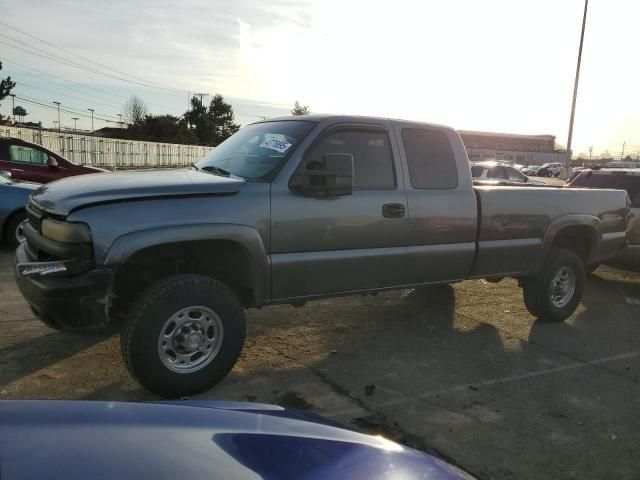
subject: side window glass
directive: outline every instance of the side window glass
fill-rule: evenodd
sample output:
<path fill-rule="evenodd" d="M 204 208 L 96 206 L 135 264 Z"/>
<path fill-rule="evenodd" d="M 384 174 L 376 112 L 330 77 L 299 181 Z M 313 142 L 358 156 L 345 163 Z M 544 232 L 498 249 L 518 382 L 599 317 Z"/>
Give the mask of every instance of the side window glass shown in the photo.
<path fill-rule="evenodd" d="M 454 155 L 450 144 L 445 134 L 439 131 L 415 128 L 407 128 L 402 130 L 402 138 L 407 159 L 411 186 L 418 189 L 452 189 L 458 186 L 458 174 Z"/>
<path fill-rule="evenodd" d="M 492 166 L 494 167 L 489 167 L 487 177 L 493 179 L 504 179 L 506 178 L 503 167 L 499 166 Z"/>
<path fill-rule="evenodd" d="M 361 190 L 394 189 L 396 185 L 395 174 L 390 144 L 388 135 L 383 132 L 345 130 L 328 134 L 305 155 L 304 163 L 307 169 L 313 169 L 314 165 L 322 165 L 325 154 L 352 154 L 354 161 L 354 188 Z"/>
<path fill-rule="evenodd" d="M 472 166 L 471 170 L 472 174 L 472 177 L 477 178 L 481 178 L 484 171 L 484 167 L 475 165 L 477 166 Z"/>
<path fill-rule="evenodd" d="M 512 181 L 519 182 L 523 182 L 524 180 L 524 175 L 523 175 L 515 169 L 510 167 L 509 167 L 505 170 L 507 170 L 509 180 Z"/>
<path fill-rule="evenodd" d="M 10 152 L 11 160 L 15 162 L 35 164 L 36 165 L 47 165 L 48 154 L 43 151 L 28 147 L 17 145 L 10 145 Z"/>

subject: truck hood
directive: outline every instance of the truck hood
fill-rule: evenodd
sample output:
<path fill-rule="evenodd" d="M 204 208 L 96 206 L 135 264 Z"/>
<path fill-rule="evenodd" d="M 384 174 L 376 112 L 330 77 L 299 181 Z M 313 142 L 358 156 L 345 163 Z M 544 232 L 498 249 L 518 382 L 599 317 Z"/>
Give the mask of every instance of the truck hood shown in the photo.
<path fill-rule="evenodd" d="M 66 216 L 74 210 L 84 206 L 137 199 L 154 198 L 164 198 L 174 196 L 229 194 L 236 193 L 246 181 L 236 176 L 229 178 L 190 169 L 160 170 L 91 174 L 70 177 L 43 185 L 31 195 L 31 199 L 38 207 L 52 214 Z"/>

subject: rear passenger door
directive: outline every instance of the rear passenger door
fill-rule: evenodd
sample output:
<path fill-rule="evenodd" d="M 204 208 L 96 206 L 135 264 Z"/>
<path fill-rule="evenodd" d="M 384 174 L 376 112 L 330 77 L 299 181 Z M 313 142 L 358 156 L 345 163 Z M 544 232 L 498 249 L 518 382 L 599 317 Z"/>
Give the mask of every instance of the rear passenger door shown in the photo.
<path fill-rule="evenodd" d="M 407 213 L 407 203 L 403 188 L 397 147 L 383 122 L 379 125 L 361 125 L 343 124 L 330 126 L 302 153 L 297 152 L 291 161 L 297 161 L 297 168 L 320 161 L 325 154 L 352 154 L 354 161 L 354 192 L 350 195 L 329 197 L 298 194 L 290 190 L 288 184 L 291 175 L 284 175 L 271 185 L 271 240 L 272 298 L 281 299 L 381 288 L 401 284 L 404 270 Z"/>
<path fill-rule="evenodd" d="M 405 185 L 408 203 L 407 274 L 407 283 L 412 284 L 457 280 L 467 277 L 473 263 L 475 252 L 477 209 L 466 153 L 457 132 L 447 129 L 429 128 L 407 122 L 398 122 L 396 129 L 397 138 L 401 140 Z"/>

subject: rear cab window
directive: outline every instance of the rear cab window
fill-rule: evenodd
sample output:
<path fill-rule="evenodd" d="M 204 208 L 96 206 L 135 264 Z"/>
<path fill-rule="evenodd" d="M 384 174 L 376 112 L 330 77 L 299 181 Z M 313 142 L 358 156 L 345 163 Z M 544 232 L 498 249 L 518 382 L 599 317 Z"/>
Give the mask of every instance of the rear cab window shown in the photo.
<path fill-rule="evenodd" d="M 568 185 L 569 187 L 586 188 L 620 189 L 626 190 L 631 201 L 632 207 L 636 208 L 640 208 L 640 173 L 631 174 L 623 172 L 611 172 L 583 171 Z"/>
<path fill-rule="evenodd" d="M 403 128 L 402 133 L 402 139 L 407 160 L 410 180 L 412 187 L 416 189 L 455 189 L 458 184 L 458 174 L 453 151 L 446 135 L 440 131 L 418 128 Z"/>

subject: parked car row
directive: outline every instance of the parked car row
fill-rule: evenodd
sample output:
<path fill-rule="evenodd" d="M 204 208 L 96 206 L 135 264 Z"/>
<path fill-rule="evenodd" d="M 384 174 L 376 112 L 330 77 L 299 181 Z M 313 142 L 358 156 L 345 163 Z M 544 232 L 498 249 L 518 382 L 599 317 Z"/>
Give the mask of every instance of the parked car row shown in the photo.
<path fill-rule="evenodd" d="M 546 177 L 558 177 L 562 170 L 562 163 L 546 163 L 540 166 L 536 165 L 531 165 L 523 167 L 521 170 L 522 173 L 529 176 Z"/>
<path fill-rule="evenodd" d="M 524 184 L 533 185 L 545 185 L 545 181 L 536 180 L 531 178 L 517 170 L 516 168 L 508 164 L 497 162 L 490 161 L 486 162 L 473 162 L 471 165 L 471 171 L 475 184 L 490 184 L 494 182 L 499 185 L 503 185 L 516 184 L 520 185 Z"/>

